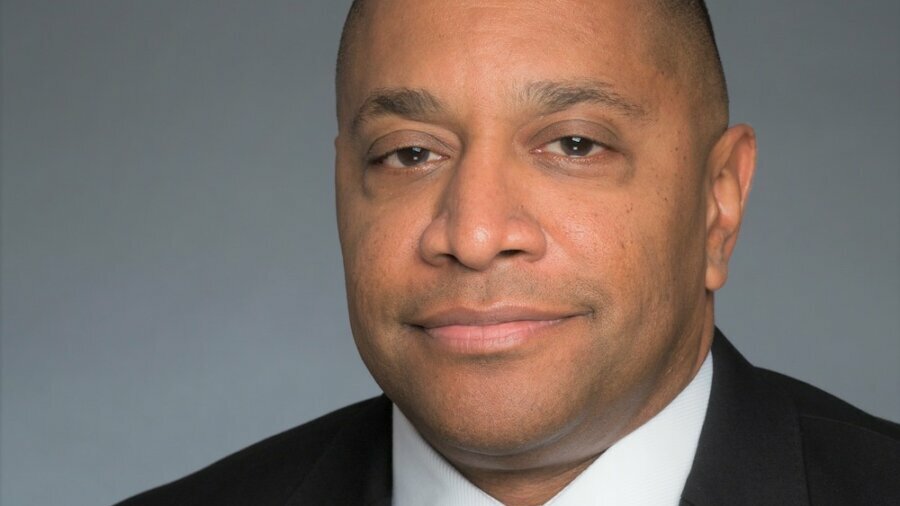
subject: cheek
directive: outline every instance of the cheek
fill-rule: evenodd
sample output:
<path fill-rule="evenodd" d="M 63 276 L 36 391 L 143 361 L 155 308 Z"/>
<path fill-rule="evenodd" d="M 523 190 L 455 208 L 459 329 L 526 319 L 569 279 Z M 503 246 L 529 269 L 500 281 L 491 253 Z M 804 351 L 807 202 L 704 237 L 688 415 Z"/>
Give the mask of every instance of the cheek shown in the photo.
<path fill-rule="evenodd" d="M 380 285 L 402 277 L 416 261 L 418 257 L 418 241 L 428 221 L 423 219 L 424 213 L 416 211 L 414 206 L 379 209 L 374 206 L 364 206 L 356 213 L 357 221 L 349 227 L 348 240 L 344 248 L 345 264 L 348 269 L 348 274 Z"/>
<path fill-rule="evenodd" d="M 344 262 L 348 303 L 354 334 L 360 340 L 386 339 L 386 327 L 393 323 L 404 294 L 415 281 L 411 279 L 418 254 L 418 237 L 424 225 L 420 218 L 423 214 L 414 211 L 414 206 L 383 206 L 374 205 L 363 198 L 357 198 L 352 201 L 345 201 L 346 207 L 340 218 L 341 240 Z"/>
<path fill-rule="evenodd" d="M 704 281 L 705 277 L 705 240 L 705 214 L 696 201 L 696 192 L 679 191 L 678 185 L 667 186 L 668 193 L 658 193 L 653 213 L 646 216 L 638 227 L 646 231 L 635 240 L 640 241 L 639 252 L 634 255 L 640 259 L 641 264 L 636 266 L 637 271 L 636 278 L 640 280 L 641 299 L 649 320 L 656 328 L 656 333 L 675 333 L 696 316 L 705 299 Z"/>
<path fill-rule="evenodd" d="M 554 206 L 545 216 L 544 227 L 554 247 L 547 261 L 558 264 L 557 268 L 602 287 L 609 292 L 612 310 L 619 311 L 620 306 L 627 306 L 634 295 L 633 290 L 643 274 L 648 255 L 647 244 L 653 242 L 652 233 L 635 210 L 637 206 L 622 192 L 614 194 L 580 193 L 571 191 L 557 197 L 556 202 L 566 204 Z"/>
<path fill-rule="evenodd" d="M 611 327 L 640 327 L 642 321 L 655 319 L 664 314 L 673 312 L 673 302 L 680 298 L 678 292 L 688 280 L 700 277 L 702 265 L 702 238 L 702 219 L 698 228 L 697 214 L 680 191 L 663 193 L 645 185 L 635 185 L 635 189 L 601 193 L 569 190 L 553 197 L 558 204 L 548 210 L 542 222 L 556 249 L 548 260 L 566 267 L 574 275 L 586 278 L 608 291 L 610 296 L 604 317 Z M 654 318 L 643 318 L 644 313 L 655 313 Z"/>
<path fill-rule="evenodd" d="M 377 218 L 361 219 L 366 212 L 354 213 L 357 218 L 356 222 L 345 226 L 342 242 L 344 257 L 347 302 L 352 334 L 361 358 L 378 384 L 387 391 L 392 391 L 391 387 L 402 375 L 398 361 L 398 352 L 401 348 L 400 334 L 393 316 L 401 303 L 406 269 L 397 261 L 400 255 L 397 250 L 410 247 L 400 242 L 402 238 L 396 222 Z M 391 223 L 391 227 L 384 227 L 385 223 Z"/>

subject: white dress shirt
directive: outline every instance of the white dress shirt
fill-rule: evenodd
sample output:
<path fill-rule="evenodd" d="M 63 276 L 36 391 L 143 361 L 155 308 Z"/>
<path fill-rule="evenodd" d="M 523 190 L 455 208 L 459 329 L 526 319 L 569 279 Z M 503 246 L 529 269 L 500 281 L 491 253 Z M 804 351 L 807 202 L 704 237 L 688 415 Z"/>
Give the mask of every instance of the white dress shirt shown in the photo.
<path fill-rule="evenodd" d="M 712 381 L 712 357 L 709 353 L 696 376 L 680 394 L 657 415 L 610 447 L 566 487 L 545 504 L 549 506 L 630 505 L 650 506 L 661 505 L 678 505 L 693 461 L 706 412 Z M 501 503 L 472 484 L 428 445 L 398 408 L 393 406 L 393 506 L 497 506 Z"/>

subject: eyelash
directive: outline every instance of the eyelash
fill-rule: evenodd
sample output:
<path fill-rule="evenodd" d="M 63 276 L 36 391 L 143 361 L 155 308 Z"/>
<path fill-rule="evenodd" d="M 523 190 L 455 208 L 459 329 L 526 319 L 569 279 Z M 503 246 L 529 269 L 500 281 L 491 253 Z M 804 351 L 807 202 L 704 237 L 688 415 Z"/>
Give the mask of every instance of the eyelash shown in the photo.
<path fill-rule="evenodd" d="M 446 158 L 445 156 L 423 146 L 417 145 L 411 145 L 407 146 L 399 147 L 379 156 L 372 158 L 369 162 L 370 165 L 386 165 L 386 161 L 393 156 L 399 156 L 399 153 L 408 150 L 418 149 L 428 153 L 428 157 L 423 161 L 414 165 L 404 166 L 402 168 L 412 168 L 421 166 L 428 163 L 432 163 L 439 160 L 431 160 L 431 156 L 436 156 L 440 159 Z"/>
<path fill-rule="evenodd" d="M 566 135 L 553 140 L 532 151 L 534 153 L 545 154 L 571 162 L 582 163 L 590 161 L 611 148 L 606 145 L 589 137 L 578 135 Z M 404 151 L 417 149 L 428 154 L 426 160 L 410 165 L 404 165 L 402 161 L 398 164 L 403 167 L 392 167 L 400 169 L 411 169 L 446 158 L 445 156 L 419 145 L 410 145 L 397 148 L 369 160 L 369 165 L 385 166 L 387 160 L 393 156 L 397 156 Z M 559 143 L 560 145 L 559 151 L 564 151 L 561 142 L 573 139 L 578 139 L 589 147 L 584 155 L 569 155 L 548 149 L 548 146 Z M 433 155 L 439 158 L 432 161 Z M 599 150 L 600 154 L 594 153 Z"/>
<path fill-rule="evenodd" d="M 588 161 L 593 159 L 610 149 L 608 146 L 601 142 L 586 136 L 578 135 L 567 135 L 554 139 L 538 148 L 533 152 L 545 154 L 571 161 L 578 162 Z M 562 152 L 555 152 L 547 147 L 556 144 L 560 144 L 558 151 L 564 151 L 562 145 L 562 141 L 576 139 L 588 146 L 587 151 L 579 156 L 574 154 L 569 155 Z"/>

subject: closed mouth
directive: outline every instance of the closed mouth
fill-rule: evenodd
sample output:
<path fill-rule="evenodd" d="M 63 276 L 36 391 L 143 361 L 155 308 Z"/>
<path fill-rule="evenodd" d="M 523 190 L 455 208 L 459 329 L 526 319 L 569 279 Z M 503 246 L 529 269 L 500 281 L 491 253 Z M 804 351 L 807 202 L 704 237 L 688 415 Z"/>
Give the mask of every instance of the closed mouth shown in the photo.
<path fill-rule="evenodd" d="M 551 329 L 580 316 L 587 316 L 587 312 L 548 310 L 509 305 L 481 310 L 475 310 L 468 308 L 452 308 L 432 313 L 411 322 L 411 326 L 420 330 L 437 344 L 456 352 L 482 354 L 508 350 L 547 333 Z"/>

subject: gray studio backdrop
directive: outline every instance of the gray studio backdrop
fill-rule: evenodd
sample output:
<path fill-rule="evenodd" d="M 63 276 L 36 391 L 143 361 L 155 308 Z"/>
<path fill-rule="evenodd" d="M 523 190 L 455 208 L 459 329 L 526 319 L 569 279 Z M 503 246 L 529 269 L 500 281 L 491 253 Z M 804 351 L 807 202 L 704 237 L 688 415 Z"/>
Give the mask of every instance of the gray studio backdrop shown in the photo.
<path fill-rule="evenodd" d="M 3 506 L 101 505 L 182 475 L 257 440 L 378 391 L 356 355 L 346 317 L 332 191 L 333 60 L 347 1 L 6 0 L 2 1 L 2 328 L 0 385 L 0 501 Z M 900 419 L 900 268 L 900 91 L 900 2 L 827 0 L 710 1 L 733 98 L 733 120 L 751 122 L 759 131 L 761 153 L 758 176 L 730 282 L 717 299 L 718 323 L 752 361 L 817 384 L 880 416 Z"/>

